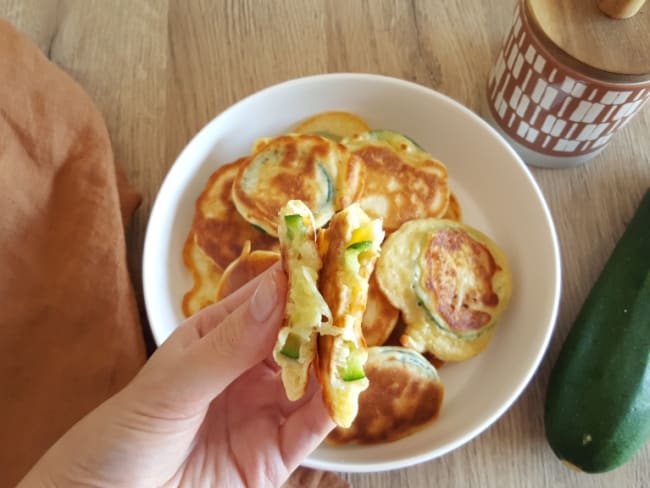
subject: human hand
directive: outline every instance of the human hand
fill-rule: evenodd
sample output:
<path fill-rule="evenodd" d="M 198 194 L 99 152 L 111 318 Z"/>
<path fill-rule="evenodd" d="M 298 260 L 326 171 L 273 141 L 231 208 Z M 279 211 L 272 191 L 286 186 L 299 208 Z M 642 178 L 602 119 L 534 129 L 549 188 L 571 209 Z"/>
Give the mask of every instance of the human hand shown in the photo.
<path fill-rule="evenodd" d="M 275 266 L 217 304 L 208 307 L 183 323 L 153 355 L 130 384 L 75 425 L 45 454 L 19 486 L 178 486 L 277 486 L 284 482 L 292 471 L 322 440 L 334 426 L 322 402 L 320 388 L 313 378 L 305 396 L 297 402 L 287 401 L 271 352 L 283 317 L 286 292 L 286 278 L 279 266 Z"/>

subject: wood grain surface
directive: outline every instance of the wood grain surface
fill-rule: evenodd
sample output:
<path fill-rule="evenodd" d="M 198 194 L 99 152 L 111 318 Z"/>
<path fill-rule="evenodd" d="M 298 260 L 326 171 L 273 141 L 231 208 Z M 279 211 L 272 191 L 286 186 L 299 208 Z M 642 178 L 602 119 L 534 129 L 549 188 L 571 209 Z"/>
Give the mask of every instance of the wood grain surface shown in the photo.
<path fill-rule="evenodd" d="M 597 1 L 581 0 L 526 0 L 542 29 L 554 43 L 567 53 L 582 62 L 597 69 L 615 73 L 631 75 L 650 75 L 650 8 L 645 4 L 635 16 L 624 20 L 610 18 L 599 9 Z"/>
<path fill-rule="evenodd" d="M 137 290 L 141 290 L 140 265 L 147 218 L 160 183 L 183 146 L 208 121 L 237 100 L 270 84 L 309 74 L 346 71 L 380 73 L 414 81 L 446 94 L 476 111 L 480 109 L 488 71 L 512 20 L 514 0 L 417 1 L 355 0 L 0 0 L 0 15 L 31 37 L 54 62 L 74 77 L 86 89 L 104 115 L 117 157 L 145 198 L 129 235 L 129 257 Z M 532 170 L 550 205 L 558 231 L 563 259 L 563 290 L 560 313 L 551 346 L 536 376 L 512 408 L 481 436 L 443 457 L 408 469 L 372 474 L 344 474 L 355 487 L 547 487 L 650 487 L 650 446 L 646 446 L 631 462 L 612 472 L 599 475 L 578 474 L 562 466 L 551 453 L 543 434 L 543 399 L 549 371 L 575 315 L 646 188 L 650 187 L 650 107 L 646 107 L 615 139 L 599 157 L 581 168 L 561 170 Z"/>

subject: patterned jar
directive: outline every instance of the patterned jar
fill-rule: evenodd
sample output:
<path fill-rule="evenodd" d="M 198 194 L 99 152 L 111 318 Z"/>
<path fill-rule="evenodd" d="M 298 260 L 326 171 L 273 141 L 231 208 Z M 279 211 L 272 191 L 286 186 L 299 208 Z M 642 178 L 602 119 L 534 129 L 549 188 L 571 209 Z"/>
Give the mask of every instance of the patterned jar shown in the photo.
<path fill-rule="evenodd" d="M 614 135 L 630 121 L 650 97 L 650 75 L 612 73 L 583 63 L 558 47 L 541 28 L 531 11 L 530 0 L 520 0 L 515 10 L 514 21 L 488 77 L 486 119 L 504 136 L 526 163 L 535 166 L 558 168 L 580 165 L 601 153 Z"/>

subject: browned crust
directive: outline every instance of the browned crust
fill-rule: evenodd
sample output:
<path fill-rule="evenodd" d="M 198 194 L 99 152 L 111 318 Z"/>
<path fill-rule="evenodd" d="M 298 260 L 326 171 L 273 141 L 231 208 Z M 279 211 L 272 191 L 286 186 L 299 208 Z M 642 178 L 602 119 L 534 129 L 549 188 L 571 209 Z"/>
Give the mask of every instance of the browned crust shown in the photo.
<path fill-rule="evenodd" d="M 362 330 L 364 338 L 368 347 L 383 345 L 388 339 L 395 327 L 398 321 L 400 312 L 399 309 L 393 306 L 381 290 L 376 279 L 374 271 L 369 280 L 368 299 L 362 321 Z"/>
<path fill-rule="evenodd" d="M 333 326 L 339 326 L 345 313 L 340 292 L 342 287 L 340 274 L 343 263 L 347 223 L 347 219 L 341 218 L 342 214 L 337 214 L 331 221 L 327 230 L 321 230 L 318 234 L 318 240 L 319 252 L 322 257 L 323 265 L 319 274 L 318 287 L 332 314 Z M 319 382 L 323 390 L 323 400 L 330 416 L 334 417 L 335 407 L 335 400 L 329 380 L 332 376 L 332 358 L 336 345 L 336 337 L 328 335 L 319 335 L 317 343 L 317 367 L 315 368 Z M 360 324 L 358 334 L 361 335 Z"/>
<path fill-rule="evenodd" d="M 204 251 L 220 268 L 224 269 L 233 261 L 240 256 L 245 242 L 250 241 L 252 250 L 279 250 L 279 244 L 277 239 L 255 228 L 242 218 L 231 199 L 232 186 L 239 168 L 247 158 L 241 158 L 233 162 L 222 166 L 211 175 L 203 191 L 196 202 L 195 213 L 192 226 L 197 238 L 197 243 Z M 211 213 L 216 210 L 220 211 L 215 214 Z"/>
<path fill-rule="evenodd" d="M 346 147 L 337 143 L 338 149 L 348 156 L 347 163 L 340 167 L 337 177 L 335 207 L 336 211 L 344 209 L 360 199 L 363 193 L 365 186 L 366 166 L 363 160 L 355 154 L 349 153 Z"/>
<path fill-rule="evenodd" d="M 181 306 L 184 316 L 188 317 L 198 310 L 195 309 L 200 309 L 216 301 L 216 292 L 214 300 L 210 300 L 199 303 L 197 307 L 193 306 L 194 301 L 199 294 L 202 288 L 205 286 L 206 278 L 199 270 L 194 261 L 192 256 L 193 250 L 196 245 L 194 232 L 190 231 L 183 247 L 183 261 L 186 267 L 190 272 L 192 276 L 193 284 L 192 288 L 184 294 Z M 211 276 L 218 279 L 224 271 L 208 258 L 207 263 L 210 269 Z"/>
<path fill-rule="evenodd" d="M 323 391 L 322 397 L 326 408 L 332 418 L 334 417 L 335 407 L 334 400 L 334 396 L 331 389 L 329 379 L 332 373 L 332 352 L 335 346 L 335 337 L 327 335 L 318 335 L 317 340 L 317 346 L 315 354 L 314 362 L 316 377 Z"/>
<path fill-rule="evenodd" d="M 451 220 L 458 222 L 462 222 L 462 210 L 459 202 L 456 196 L 452 193 L 450 193 L 449 204 L 445 214 L 443 217 L 444 219 Z"/>
<path fill-rule="evenodd" d="M 340 327 L 346 315 L 352 315 L 354 319 L 353 329 L 360 349 L 367 348 L 362 332 L 361 323 L 367 300 L 363 299 L 356 303 L 345 300 L 342 293 L 343 287 L 342 271 L 344 264 L 344 256 L 346 245 L 346 237 L 351 231 L 345 211 L 335 215 L 326 230 L 321 230 L 318 234 L 319 252 L 322 256 L 323 264 L 319 277 L 318 286 L 321 293 L 331 310 L 334 326 Z M 326 335 L 320 335 L 317 342 L 318 358 L 317 376 L 323 389 L 323 400 L 332 416 L 335 409 L 333 394 L 328 380 L 334 372 L 332 368 L 332 357 L 338 341 L 342 342 L 343 338 Z M 370 271 L 367 276 L 362 278 L 369 279 Z"/>
<path fill-rule="evenodd" d="M 318 177 L 318 161 L 323 159 L 334 150 L 339 154 L 336 178 L 332 183 L 335 189 L 334 210 L 339 210 L 358 200 L 363 189 L 364 162 L 350 153 L 344 146 L 319 136 L 310 134 L 288 134 L 274 138 L 258 147 L 256 152 L 242 162 L 233 184 L 232 195 L 237 207 L 245 218 L 277 233 L 277 214 L 288 199 L 300 200 L 317 215 L 318 211 L 315 197 L 319 192 L 312 186 Z M 256 188 L 252 195 L 243 191 L 243 181 L 247 171 L 255 162 L 260 153 L 276 148 L 283 153 L 282 159 L 274 167 L 275 172 L 263 188 Z M 309 148 L 306 154 L 301 154 L 300 146 Z"/>
<path fill-rule="evenodd" d="M 362 197 L 383 196 L 388 199 L 389 211 L 383 218 L 383 228 L 389 231 L 398 229 L 403 223 L 414 219 L 430 217 L 440 218 L 445 213 L 449 198 L 449 192 L 446 167 L 441 163 L 432 159 L 424 161 L 421 166 L 416 167 L 403 161 L 399 154 L 391 148 L 369 144 L 353 152 L 363 159 L 366 167 L 365 186 Z M 388 179 L 397 179 L 400 184 L 400 190 L 390 192 L 387 188 Z M 436 196 L 443 204 L 435 207 Z M 423 168 L 435 168 L 436 172 L 427 171 Z M 372 209 L 366 209 L 370 214 Z M 444 174 L 443 178 L 438 172 Z"/>
<path fill-rule="evenodd" d="M 353 306 L 352 310 L 347 307 L 348 302 L 341 293 L 343 287 L 342 278 L 342 269 L 344 265 L 344 257 L 346 245 L 346 237 L 351 231 L 345 212 L 335 214 L 327 229 L 319 232 L 318 237 L 319 251 L 322 257 L 322 267 L 318 281 L 318 286 L 332 313 L 334 324 L 342 324 L 345 315 L 353 315 L 355 319 L 355 332 L 362 337 L 361 323 L 366 304 L 366 299 L 356 303 L 349 303 Z M 369 280 L 370 276 L 360 276 L 364 279 Z"/>
<path fill-rule="evenodd" d="M 327 441 L 333 444 L 355 443 L 360 444 L 375 444 L 395 441 L 423 428 L 438 417 L 444 397 L 444 388 L 441 382 L 424 381 L 413 375 L 409 370 L 393 366 L 386 366 L 367 363 L 366 372 L 369 382 L 369 388 L 360 394 L 359 401 L 359 411 L 351 427 L 346 429 L 336 427 L 329 435 Z"/>
<path fill-rule="evenodd" d="M 299 161 L 297 160 L 298 150 L 298 142 L 295 137 L 284 135 L 270 140 L 267 144 L 260 146 L 258 151 L 250 156 L 239 169 L 233 185 L 232 194 L 238 208 L 245 209 L 242 213 L 248 218 L 257 222 L 265 224 L 272 228 L 277 229 L 277 216 L 285 202 L 293 199 L 302 201 L 314 212 L 317 203 L 313 198 L 315 192 L 307 185 L 316 178 L 318 170 L 316 158 L 325 156 L 330 146 L 327 140 L 314 135 L 303 135 L 300 140 L 313 143 L 310 153 Z M 253 194 L 246 193 L 243 189 L 243 181 L 247 171 L 256 162 L 256 158 L 262 151 L 266 151 L 271 147 L 278 147 L 284 151 L 283 158 L 277 165 L 281 172 L 273 177 L 264 194 L 259 187 Z M 280 195 L 282 198 L 273 198 Z"/>
<path fill-rule="evenodd" d="M 485 311 L 476 309 L 477 304 L 480 308 L 496 308 L 499 303 L 499 298 L 492 285 L 494 275 L 501 270 L 488 248 L 475 240 L 465 232 L 455 229 L 448 229 L 435 232 L 429 241 L 423 257 L 426 262 L 426 273 L 421 281 L 430 295 L 436 297 L 438 312 L 450 328 L 459 331 L 468 331 L 479 330 L 490 323 L 491 315 Z M 455 263 L 454 254 L 472 262 L 466 267 L 472 270 L 477 285 L 466 293 L 460 308 L 455 304 L 458 300 L 456 288 L 458 270 L 450 262 Z"/>

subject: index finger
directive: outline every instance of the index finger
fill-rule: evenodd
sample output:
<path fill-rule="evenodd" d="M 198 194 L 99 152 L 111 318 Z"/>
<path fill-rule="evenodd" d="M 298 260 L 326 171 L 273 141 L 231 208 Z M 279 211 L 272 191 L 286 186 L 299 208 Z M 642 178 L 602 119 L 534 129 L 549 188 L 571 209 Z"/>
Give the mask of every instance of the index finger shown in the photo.
<path fill-rule="evenodd" d="M 220 301 L 203 309 L 183 322 L 172 335 L 175 339 L 174 340 L 186 346 L 194 342 L 207 334 L 224 320 L 229 315 L 252 296 L 263 276 L 267 273 L 271 273 L 281 266 L 277 263 Z"/>

